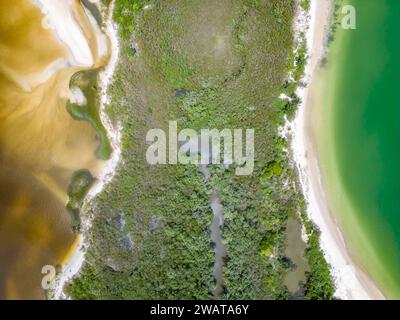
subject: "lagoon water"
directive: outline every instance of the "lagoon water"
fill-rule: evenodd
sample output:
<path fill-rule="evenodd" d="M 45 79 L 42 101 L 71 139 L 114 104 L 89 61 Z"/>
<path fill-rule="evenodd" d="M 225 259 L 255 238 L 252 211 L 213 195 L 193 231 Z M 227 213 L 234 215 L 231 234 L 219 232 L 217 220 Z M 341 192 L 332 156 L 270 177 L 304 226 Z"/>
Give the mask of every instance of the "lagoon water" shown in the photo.
<path fill-rule="evenodd" d="M 42 266 L 62 264 L 74 242 L 75 236 L 71 231 L 69 216 L 65 209 L 67 198 L 66 192 L 72 173 L 83 168 L 88 168 L 95 174 L 100 170 L 102 163 L 95 158 L 95 151 L 98 145 L 98 138 L 94 129 L 86 122 L 73 120 L 67 111 L 66 104 L 70 94 L 69 85 L 71 77 L 76 72 L 91 67 L 78 64 L 72 60 L 65 44 L 57 38 L 55 31 L 49 27 L 38 5 L 29 0 L 0 1 L 0 200 L 0 299 L 9 299 L 44 298 L 44 293 L 41 287 Z M 93 63 L 99 65 L 99 58 L 95 52 L 95 37 L 92 28 L 93 19 L 88 18 L 79 1 L 65 0 L 71 9 L 78 25 L 88 42 L 87 48 L 92 51 Z"/>
<path fill-rule="evenodd" d="M 345 3 L 355 6 L 357 22 L 356 30 L 345 30 L 339 27 L 327 57 L 328 61 L 324 73 L 324 86 L 321 97 L 317 144 L 319 149 L 322 174 L 327 187 L 334 214 L 343 232 L 349 250 L 361 267 L 371 276 L 387 298 L 400 298 L 400 89 L 399 77 L 400 73 L 400 0 L 350 0 Z"/>

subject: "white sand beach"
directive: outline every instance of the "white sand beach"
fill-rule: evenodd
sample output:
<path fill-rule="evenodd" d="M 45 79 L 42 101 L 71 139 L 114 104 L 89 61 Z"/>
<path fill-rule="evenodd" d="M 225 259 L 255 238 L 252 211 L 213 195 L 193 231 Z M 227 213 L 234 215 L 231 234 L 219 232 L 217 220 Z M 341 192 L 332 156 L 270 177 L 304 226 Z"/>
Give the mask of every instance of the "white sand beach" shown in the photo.
<path fill-rule="evenodd" d="M 373 282 L 354 261 L 349 252 L 340 229 L 336 221 L 327 197 L 321 176 L 311 119 L 317 114 L 312 109 L 321 107 L 315 101 L 312 96 L 313 82 L 325 49 L 325 37 L 330 25 L 330 19 L 333 5 L 331 0 L 311 0 L 311 6 L 307 36 L 309 58 L 304 81 L 309 85 L 305 88 L 299 88 L 298 93 L 302 101 L 294 121 L 290 124 L 293 135 L 291 148 L 300 173 L 300 178 L 303 191 L 308 204 L 308 216 L 319 228 L 321 232 L 321 247 L 331 268 L 336 288 L 335 297 L 342 299 L 384 299 L 383 295 Z"/>

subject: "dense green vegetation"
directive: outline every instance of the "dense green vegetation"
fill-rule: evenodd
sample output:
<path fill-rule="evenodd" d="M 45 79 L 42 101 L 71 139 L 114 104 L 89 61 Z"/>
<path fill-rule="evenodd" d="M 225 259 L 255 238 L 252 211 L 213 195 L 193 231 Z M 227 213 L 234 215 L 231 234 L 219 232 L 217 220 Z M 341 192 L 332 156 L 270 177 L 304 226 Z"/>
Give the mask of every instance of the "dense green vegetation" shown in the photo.
<path fill-rule="evenodd" d="M 329 300 L 333 299 L 334 289 L 333 281 L 329 267 L 320 248 L 319 242 L 320 232 L 316 226 L 308 219 L 306 212 L 306 205 L 303 199 L 300 203 L 301 220 L 302 220 L 308 239 L 305 255 L 308 261 L 310 270 L 306 274 L 306 281 L 303 285 L 306 299 L 315 300 Z"/>
<path fill-rule="evenodd" d="M 306 252 L 306 256 L 309 262 L 310 267 L 311 271 L 307 273 L 307 280 L 305 286 L 305 295 L 307 299 L 314 299 L 325 300 L 333 298 L 334 290 L 328 264 L 325 260 L 322 252 L 319 247 L 319 231 L 314 230 L 310 236 L 308 240 Z"/>
<path fill-rule="evenodd" d="M 80 232 L 80 225 L 81 221 L 80 216 L 80 210 L 84 199 L 91 186 L 93 185 L 94 179 L 91 174 L 88 170 L 83 169 L 75 172 L 72 177 L 67 191 L 68 197 L 68 202 L 66 206 L 67 210 L 70 214 L 71 218 L 71 226 L 74 232 Z"/>
<path fill-rule="evenodd" d="M 97 197 L 92 206 L 93 226 L 88 235 L 89 243 L 86 262 L 79 277 L 67 286 L 66 291 L 76 299 L 211 299 L 215 281 L 213 275 L 214 253 L 209 231 L 212 215 L 209 201 L 212 189 L 216 188 L 221 197 L 225 220 L 223 236 L 227 251 L 224 268 L 224 292 L 220 299 L 286 299 L 295 294 L 288 291 L 284 284 L 285 274 L 290 271 L 290 257 L 285 257 L 286 227 L 288 216 L 296 217 L 304 202 L 298 188 L 297 178 L 287 154 L 288 142 L 278 135 L 278 127 L 284 123 L 284 115 L 292 118 L 300 99 L 294 94 L 303 72 L 306 59 L 304 41 L 293 54 L 292 20 L 295 10 L 295 0 L 149 1 L 117 0 L 113 17 L 119 26 L 121 50 L 120 61 L 109 93 L 112 99 L 107 111 L 114 124 L 122 123 L 122 163 L 113 182 Z M 204 128 L 255 128 L 255 170 L 251 176 L 235 176 L 233 165 L 228 169 L 221 165 L 209 166 L 212 178 L 206 182 L 197 166 L 171 165 L 150 166 L 146 161 L 146 132 L 154 128 L 168 129 L 168 120 L 177 120 L 179 129 L 188 127 L 197 130 Z M 330 283 L 329 271 L 321 273 L 320 255 L 317 232 L 307 253 L 312 269 L 306 291 L 299 296 L 310 298 L 326 297 L 330 294 L 314 289 L 317 278 Z M 276 99 L 283 92 L 292 99 Z M 290 70 L 293 76 L 293 82 L 285 78 Z M 152 6 L 144 10 L 144 4 Z"/>
<path fill-rule="evenodd" d="M 105 160 L 109 159 L 111 152 L 111 147 L 107 137 L 106 131 L 101 121 L 99 113 L 99 99 L 98 95 L 99 89 L 97 84 L 98 80 L 99 68 L 94 70 L 82 71 L 74 74 L 71 80 L 70 87 L 77 87 L 81 89 L 86 99 L 86 103 L 82 106 L 75 103 L 68 102 L 67 107 L 68 111 L 74 119 L 88 121 L 96 131 L 99 138 L 99 146 L 96 152 L 97 158 Z"/>

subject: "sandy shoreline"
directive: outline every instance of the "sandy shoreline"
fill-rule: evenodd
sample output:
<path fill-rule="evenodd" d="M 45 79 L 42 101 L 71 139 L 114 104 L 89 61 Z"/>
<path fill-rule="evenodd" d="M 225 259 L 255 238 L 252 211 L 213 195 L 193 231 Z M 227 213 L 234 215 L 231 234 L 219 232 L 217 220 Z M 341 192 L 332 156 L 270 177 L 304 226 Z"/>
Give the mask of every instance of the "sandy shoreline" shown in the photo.
<path fill-rule="evenodd" d="M 53 31 L 58 39 L 68 51 L 68 62 L 74 66 L 81 67 L 90 67 L 94 62 L 90 48 L 80 27 L 77 23 L 75 18 L 74 1 L 72 0 L 63 1 L 43 0 L 31 0 L 35 5 L 39 7 L 43 15 L 42 26 L 46 29 L 54 30 Z"/>
<path fill-rule="evenodd" d="M 98 176 L 96 182 L 89 191 L 85 199 L 81 209 L 82 213 L 81 220 L 81 234 L 77 237 L 77 242 L 72 249 L 73 253 L 67 260 L 63 266 L 61 272 L 56 278 L 56 283 L 54 291 L 52 295 L 52 299 L 68 299 L 63 290 L 63 286 L 77 274 L 83 265 L 87 248 L 87 242 L 85 234 L 91 227 L 92 221 L 92 217 L 88 216 L 89 208 L 93 200 L 113 178 L 120 160 L 121 153 L 120 142 L 121 127 L 114 128 L 107 116 L 104 109 L 106 104 L 110 102 L 107 92 L 108 87 L 110 84 L 118 61 L 119 51 L 118 32 L 117 27 L 112 19 L 112 15 L 114 7 L 114 1 L 110 6 L 107 20 L 105 25 L 104 32 L 110 40 L 111 53 L 109 61 L 103 70 L 99 73 L 101 90 L 100 113 L 100 118 L 105 128 L 113 151 L 110 158 L 104 165 L 102 170 Z"/>
<path fill-rule="evenodd" d="M 305 81 L 309 84 L 308 88 L 297 90 L 303 102 L 300 106 L 295 120 L 290 124 L 293 134 L 291 148 L 300 173 L 301 184 L 308 204 L 307 212 L 311 220 L 317 224 L 321 231 L 321 246 L 327 260 L 331 266 L 336 288 L 335 296 L 341 299 L 384 299 L 383 295 L 368 276 L 358 267 L 348 252 L 344 239 L 331 211 L 321 178 L 315 141 L 310 119 L 314 116 L 312 108 L 317 106 L 310 103 L 314 76 L 324 52 L 324 38 L 326 29 L 329 24 L 329 19 L 331 12 L 331 0 L 311 0 L 310 27 L 307 32 L 307 41 L 309 45 L 309 60 L 306 69 Z M 100 115 L 113 148 L 111 159 L 106 163 L 96 183 L 90 191 L 81 210 L 86 212 L 91 201 L 112 179 L 120 159 L 121 150 L 119 146 L 121 127 L 114 129 L 104 111 L 104 106 L 108 103 L 107 88 L 110 82 L 118 60 L 119 47 L 116 27 L 110 17 L 107 21 L 105 31 L 112 44 L 112 51 L 109 63 L 101 74 L 101 102 Z M 87 248 L 85 233 L 91 228 L 91 217 L 84 215 L 82 219 L 82 234 L 78 239 L 74 252 L 63 267 L 61 274 L 56 278 L 56 287 L 53 294 L 53 299 L 63 299 L 67 298 L 62 290 L 65 283 L 78 273 L 84 262 L 84 256 Z"/>
<path fill-rule="evenodd" d="M 307 32 L 307 41 L 309 49 L 309 58 L 304 80 L 309 84 L 307 88 L 300 88 L 297 94 L 301 97 L 302 102 L 297 113 L 296 118 L 291 124 L 293 135 L 291 148 L 300 174 L 300 179 L 303 191 L 308 204 L 307 212 L 310 219 L 317 224 L 321 231 L 321 247 L 324 252 L 327 262 L 330 264 L 336 287 L 335 296 L 341 299 L 385 299 L 382 294 L 371 279 L 357 265 L 348 252 L 344 239 L 332 213 L 321 177 L 320 169 L 316 147 L 316 142 L 312 125 L 312 118 L 316 116 L 312 109 L 318 107 L 313 99 L 312 91 L 314 79 L 319 67 L 319 63 L 324 54 L 325 46 L 325 36 L 330 24 L 330 20 L 332 9 L 332 0 L 311 0 L 309 28 Z"/>

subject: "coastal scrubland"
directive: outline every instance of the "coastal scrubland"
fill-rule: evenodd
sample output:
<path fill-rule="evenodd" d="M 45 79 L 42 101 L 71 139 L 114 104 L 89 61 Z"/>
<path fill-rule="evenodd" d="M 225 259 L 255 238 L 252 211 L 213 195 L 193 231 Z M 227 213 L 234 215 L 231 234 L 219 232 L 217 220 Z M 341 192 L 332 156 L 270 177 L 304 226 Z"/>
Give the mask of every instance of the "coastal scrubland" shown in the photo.
<path fill-rule="evenodd" d="M 287 151 L 290 143 L 278 133 L 286 118 L 292 119 L 300 100 L 294 92 L 301 81 L 306 61 L 306 46 L 303 34 L 298 43 L 294 43 L 292 27 L 297 1 L 291 0 L 150 1 L 116 0 L 114 18 L 118 26 L 121 51 L 113 82 L 109 89 L 110 102 L 106 111 L 112 122 L 122 126 L 121 161 L 114 179 L 92 202 L 90 211 L 81 213 L 91 217 L 92 226 L 87 235 L 88 245 L 85 263 L 78 277 L 66 286 L 66 292 L 75 299 L 212 299 L 215 282 L 213 275 L 214 251 L 209 229 L 213 218 L 210 202 L 211 190 L 216 189 L 220 196 L 225 221 L 221 232 L 227 252 L 224 262 L 223 275 L 224 289 L 219 299 L 330 299 L 333 295 L 333 286 L 328 266 L 319 247 L 319 232 L 305 215 L 305 204 L 292 161 Z M 196 165 L 149 165 L 146 161 L 146 133 L 153 128 L 168 130 L 168 120 L 177 120 L 179 129 L 226 128 L 255 128 L 255 169 L 251 176 L 235 176 L 233 166 L 227 168 L 222 165 L 208 166 L 212 177 L 206 181 Z M 308 271 L 297 292 L 290 292 L 285 285 L 285 277 L 295 266 L 285 252 L 287 235 L 286 228 L 289 216 L 298 219 L 305 227 L 309 240 L 304 254 L 308 262 Z M 301 1 L 302 7 L 309 8 L 309 1 Z M 278 98 L 283 92 L 289 99 Z"/>

